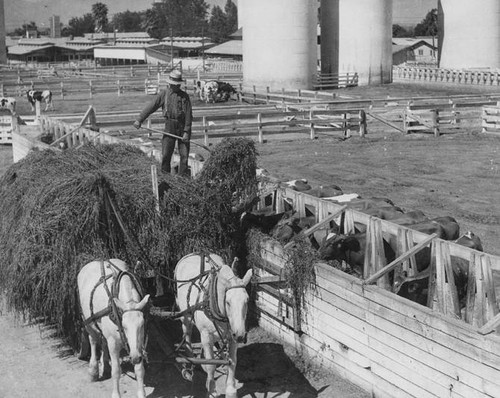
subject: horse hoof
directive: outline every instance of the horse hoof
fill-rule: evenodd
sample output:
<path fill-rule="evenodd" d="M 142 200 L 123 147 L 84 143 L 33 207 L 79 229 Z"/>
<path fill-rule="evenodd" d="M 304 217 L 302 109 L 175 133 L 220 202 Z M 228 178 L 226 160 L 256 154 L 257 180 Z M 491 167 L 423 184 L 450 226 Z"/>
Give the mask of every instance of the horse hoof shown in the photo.
<path fill-rule="evenodd" d="M 98 381 L 99 377 L 99 373 L 97 372 L 89 372 L 90 381 L 93 382 L 94 382 Z"/>

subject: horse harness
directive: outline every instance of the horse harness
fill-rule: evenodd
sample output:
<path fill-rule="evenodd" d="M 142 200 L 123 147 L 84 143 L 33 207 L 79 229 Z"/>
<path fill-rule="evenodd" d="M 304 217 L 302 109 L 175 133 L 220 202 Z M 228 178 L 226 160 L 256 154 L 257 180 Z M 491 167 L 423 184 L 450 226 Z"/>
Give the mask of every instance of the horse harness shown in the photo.
<path fill-rule="evenodd" d="M 122 323 L 122 316 L 124 312 L 138 311 L 142 312 L 142 310 L 134 309 L 128 309 L 123 311 L 118 308 L 114 302 L 114 298 L 118 298 L 120 284 L 121 280 L 124 276 L 128 276 L 131 280 L 133 285 L 139 293 L 141 299 L 144 297 L 141 284 L 135 274 L 119 268 L 108 259 L 108 263 L 112 266 L 112 273 L 106 275 L 105 270 L 104 261 L 101 259 L 101 276 L 91 292 L 90 305 L 91 316 L 84 320 L 84 327 L 93 323 L 102 335 L 104 334 L 96 321 L 107 315 L 111 321 L 117 325 L 121 340 L 127 352 L 130 353 L 130 349 L 125 335 Z M 109 299 L 107 307 L 95 313 L 93 307 L 93 299 L 95 291 L 102 284 L 107 294 Z M 112 285 L 110 290 L 106 281 L 111 278 L 114 278 Z"/>
<path fill-rule="evenodd" d="M 225 344 L 225 340 L 221 328 L 218 323 L 229 323 L 229 320 L 219 305 L 219 296 L 217 287 L 218 283 L 219 273 L 221 267 L 213 261 L 209 255 L 200 254 L 200 274 L 196 277 L 190 280 L 180 282 L 190 283 L 188 290 L 187 301 L 188 308 L 180 313 L 178 313 L 176 317 L 189 313 L 193 315 L 195 311 L 203 311 L 209 320 L 212 321 L 221 340 Z M 190 304 L 190 298 L 193 287 L 197 288 L 199 292 L 203 292 L 203 300 L 191 306 Z M 244 284 L 227 287 L 224 291 L 224 295 L 229 290 L 237 288 L 245 288 Z M 209 270 L 205 270 L 205 258 L 209 261 L 212 266 Z M 205 286 L 206 279 L 209 278 L 208 282 L 208 286 Z"/>

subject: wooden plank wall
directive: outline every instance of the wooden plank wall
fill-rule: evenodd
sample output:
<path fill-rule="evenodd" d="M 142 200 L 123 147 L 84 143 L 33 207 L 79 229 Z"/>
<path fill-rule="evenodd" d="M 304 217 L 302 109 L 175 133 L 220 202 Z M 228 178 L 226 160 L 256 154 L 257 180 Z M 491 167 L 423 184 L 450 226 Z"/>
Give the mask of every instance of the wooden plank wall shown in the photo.
<path fill-rule="evenodd" d="M 371 393 L 376 397 L 412 397 L 416 398 L 467 397 L 500 397 L 500 335 L 494 333 L 487 335 L 478 334 L 478 327 L 414 303 L 375 285 L 365 285 L 362 280 L 319 262 L 316 266 L 316 284 L 306 294 L 300 330 L 294 330 L 294 325 L 286 315 L 295 310 L 287 307 L 286 293 L 277 286 L 256 287 L 256 308 L 261 326 L 290 344 L 317 364 L 335 371 Z M 337 210 L 341 206 L 288 189 L 279 189 L 277 201 L 285 199 L 301 206 L 315 207 L 318 221 Z M 285 258 L 281 245 L 270 238 L 263 242 L 262 256 L 265 266 L 256 273 L 263 276 L 276 275 L 284 266 Z M 473 251 L 453 243 L 439 240 L 441 244 L 447 245 L 452 255 L 469 260 Z M 382 220 L 383 236 L 403 236 L 399 231 L 401 227 Z M 347 210 L 356 222 L 370 223 L 370 217 L 353 210 Z M 500 270 L 500 258 L 482 253 L 488 258 L 492 268 Z M 414 242 L 419 242 L 429 236 L 413 231 Z"/>

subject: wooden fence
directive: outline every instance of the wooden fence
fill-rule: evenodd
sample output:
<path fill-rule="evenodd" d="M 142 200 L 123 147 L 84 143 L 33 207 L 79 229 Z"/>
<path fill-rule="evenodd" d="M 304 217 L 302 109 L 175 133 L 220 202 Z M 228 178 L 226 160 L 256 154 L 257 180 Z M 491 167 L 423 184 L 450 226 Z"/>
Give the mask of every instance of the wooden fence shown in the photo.
<path fill-rule="evenodd" d="M 79 123 L 69 123 L 50 117 L 42 115 L 39 120 L 40 125 L 39 129 L 42 137 L 46 135 L 51 137 L 51 142 L 49 147 L 59 150 L 61 148 L 77 148 L 88 142 L 95 143 L 125 143 L 139 147 L 143 152 L 161 162 L 161 149 L 153 147 L 152 143 L 141 140 L 129 139 L 114 136 L 106 133 L 97 128 L 96 116 L 93 108 L 91 105 Z M 189 158 L 188 162 L 192 175 L 198 174 L 203 166 L 203 162 L 198 161 L 193 158 Z M 173 154 L 173 161 L 178 162 L 180 158 L 178 154 Z"/>
<path fill-rule="evenodd" d="M 271 238 L 261 241 L 261 264 L 256 271 L 262 282 L 256 286 L 256 310 L 261 326 L 294 347 L 306 357 L 325 368 L 332 369 L 377 397 L 439 397 L 497 397 L 500 390 L 500 336 L 494 332 L 500 321 L 491 281 L 491 270 L 500 271 L 500 258 L 473 250 L 375 218 L 351 209 L 343 209 L 340 205 L 287 189 L 279 189 L 274 193 L 276 212 L 283 206 L 282 201 L 286 198 L 299 213 L 304 213 L 307 206 L 319 222 L 341 211 L 348 222 L 344 224 L 348 230 L 356 222 L 368 226 L 367 258 L 372 273 L 363 280 L 352 276 L 323 263 L 315 264 L 315 282 L 305 294 L 300 318 L 293 299 L 280 282 L 287 262 L 287 250 Z M 391 292 L 391 286 L 382 282 L 384 273 L 395 264 L 390 264 L 381 270 L 385 265 L 379 254 L 382 237 L 397 240 L 399 249 L 397 267 L 405 266 L 417 250 L 430 245 L 432 249 L 432 267 L 437 270 L 432 309 L 407 300 Z M 478 276 L 471 282 L 469 302 L 463 317 L 452 300 L 447 300 L 453 288 L 446 277 L 451 261 L 456 258 L 469 262 L 471 273 Z"/>
<path fill-rule="evenodd" d="M 445 133 L 449 133 L 457 131 L 461 128 L 464 121 L 480 120 L 479 111 L 483 106 L 483 127 L 484 125 L 484 106 L 497 104 L 497 100 L 492 98 L 472 98 L 465 100 L 450 100 L 445 101 L 441 100 L 409 101 L 407 106 L 403 111 L 403 129 L 406 134 L 416 132 L 431 132 L 436 136 Z"/>
<path fill-rule="evenodd" d="M 393 81 L 409 81 L 432 82 L 458 84 L 475 85 L 483 85 L 496 86 L 500 85 L 500 75 L 498 71 L 457 70 L 444 69 L 438 68 L 410 67 L 403 67 L 393 66 Z"/>
<path fill-rule="evenodd" d="M 500 133 L 500 103 L 498 103 L 494 106 L 483 106 L 482 111 L 482 133 L 492 133 L 496 134 Z"/>

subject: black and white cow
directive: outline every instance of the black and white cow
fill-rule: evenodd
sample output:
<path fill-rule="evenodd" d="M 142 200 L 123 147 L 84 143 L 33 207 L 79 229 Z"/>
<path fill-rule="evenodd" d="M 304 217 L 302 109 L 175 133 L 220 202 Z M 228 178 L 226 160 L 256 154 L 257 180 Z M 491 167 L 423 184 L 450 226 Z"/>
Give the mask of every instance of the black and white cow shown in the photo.
<path fill-rule="evenodd" d="M 41 102 L 39 103 L 45 102 L 45 111 L 47 111 L 50 107 L 53 111 L 52 93 L 50 90 L 38 91 L 32 90 L 30 90 L 26 92 L 28 100 L 31 105 L 32 112 L 33 111 L 35 111 L 35 105 L 36 101 Z"/>
<path fill-rule="evenodd" d="M 199 94 L 199 99 L 207 103 L 226 102 L 234 95 L 238 94 L 234 87 L 227 82 L 217 81 L 215 80 L 207 81 L 197 80 L 195 87 L 195 93 Z"/>
<path fill-rule="evenodd" d="M 15 113 L 16 103 L 16 99 L 12 97 L 4 97 L 0 98 L 0 109 L 4 110 L 8 110 L 13 114 Z"/>

